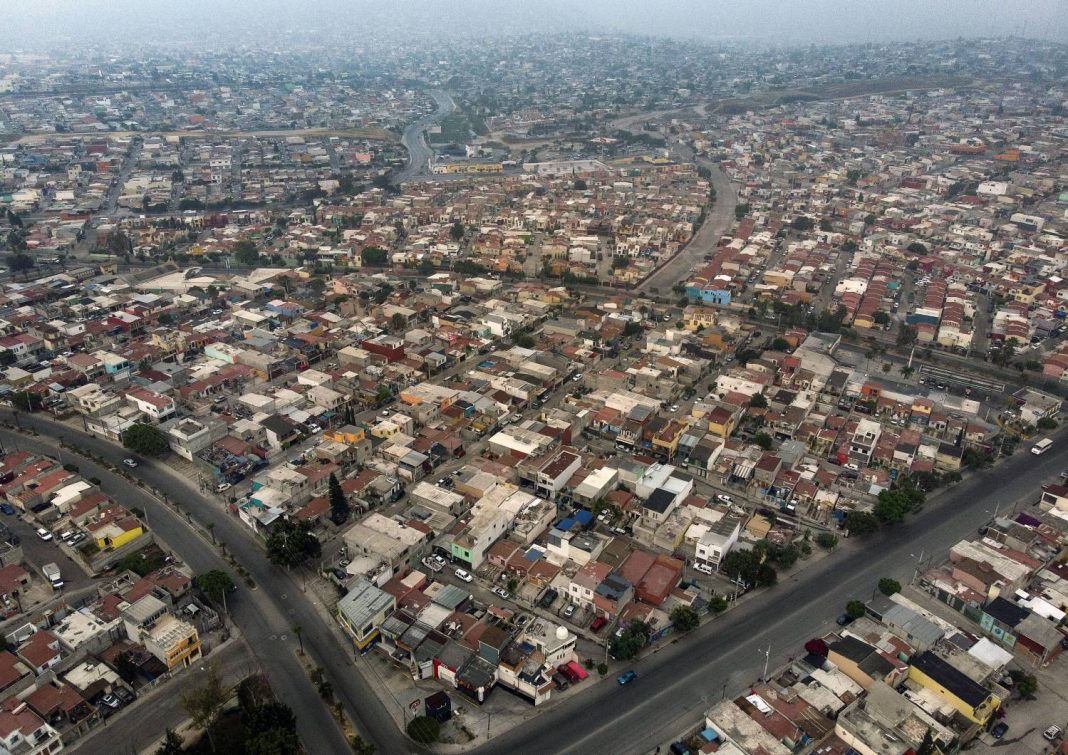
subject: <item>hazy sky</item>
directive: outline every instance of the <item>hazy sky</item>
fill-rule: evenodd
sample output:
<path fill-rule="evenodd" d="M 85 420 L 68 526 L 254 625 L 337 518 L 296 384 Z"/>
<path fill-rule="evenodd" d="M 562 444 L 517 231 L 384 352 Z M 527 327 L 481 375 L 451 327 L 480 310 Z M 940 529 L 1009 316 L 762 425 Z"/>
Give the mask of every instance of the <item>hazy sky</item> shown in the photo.
<path fill-rule="evenodd" d="M 614 30 L 646 34 L 714 38 L 754 39 L 764 43 L 827 43 L 1014 35 L 1068 41 L 1068 2 L 1064 0 L 722 0 L 7 0 L 3 13 L 6 30 L 0 49 L 18 49 L 21 43 L 37 46 L 44 41 L 60 45 L 76 40 L 92 43 L 127 38 L 143 42 L 163 42 L 171 38 L 242 37 L 252 32 L 284 35 L 287 29 L 345 31 L 355 40 L 389 31 L 416 36 L 573 29 L 585 31 Z"/>

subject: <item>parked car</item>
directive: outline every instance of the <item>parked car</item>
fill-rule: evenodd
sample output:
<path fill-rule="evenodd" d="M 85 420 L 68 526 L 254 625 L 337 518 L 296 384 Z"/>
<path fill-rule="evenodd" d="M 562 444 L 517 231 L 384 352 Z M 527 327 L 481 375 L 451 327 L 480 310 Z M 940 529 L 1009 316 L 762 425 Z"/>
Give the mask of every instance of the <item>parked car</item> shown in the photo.
<path fill-rule="evenodd" d="M 233 486 L 228 482 L 224 482 L 217 485 L 215 489 L 216 493 L 222 493 L 231 488 Z"/>
<path fill-rule="evenodd" d="M 474 581 L 472 575 L 463 569 L 457 568 L 454 573 L 457 578 L 467 583 Z"/>
<path fill-rule="evenodd" d="M 569 618 L 573 616 L 576 610 L 575 604 L 569 603 L 565 608 L 562 615 L 566 618 Z"/>
<path fill-rule="evenodd" d="M 119 708 L 121 704 L 118 698 L 111 694 L 105 694 L 102 699 L 102 702 L 109 707 L 114 709 Z"/>
<path fill-rule="evenodd" d="M 733 500 L 731 496 L 724 494 L 717 494 L 716 497 L 717 500 L 723 503 L 730 504 Z"/>
<path fill-rule="evenodd" d="M 47 530 L 43 528 L 37 528 L 36 533 L 39 538 L 43 541 L 47 542 L 53 540 L 53 534 Z"/>
<path fill-rule="evenodd" d="M 552 680 L 558 690 L 564 691 L 569 687 L 569 683 L 567 679 L 563 674 L 557 672 L 552 675 Z"/>
<path fill-rule="evenodd" d="M 704 562 L 697 561 L 693 565 L 694 570 L 705 574 L 710 575 L 714 573 L 714 570 L 712 566 Z"/>
<path fill-rule="evenodd" d="M 608 622 L 608 619 L 602 616 L 598 616 L 600 617 L 595 618 L 589 627 L 591 632 L 596 633 L 600 631 Z"/>
<path fill-rule="evenodd" d="M 1058 740 L 1062 734 L 1061 728 L 1055 725 L 1052 725 L 1043 732 L 1043 737 L 1048 741 L 1053 742 Z"/>
<path fill-rule="evenodd" d="M 850 624 L 854 621 L 853 617 L 846 613 L 842 613 L 837 617 L 836 622 L 839 626 L 846 626 Z"/>
<path fill-rule="evenodd" d="M 510 593 L 505 588 L 499 587 L 494 587 L 492 592 L 503 599 L 510 599 Z"/>
<path fill-rule="evenodd" d="M 1002 739 L 1007 732 L 1009 728 L 1008 724 L 1004 722 L 1000 722 L 993 727 L 990 732 L 995 739 Z"/>
<path fill-rule="evenodd" d="M 5 515 L 13 515 L 17 512 L 14 507 L 7 503 L 2 503 L 0 506 L 0 513 L 3 513 Z"/>
<path fill-rule="evenodd" d="M 120 687 L 116 687 L 113 694 L 119 698 L 123 703 L 128 704 L 134 701 L 135 695 L 127 689 Z"/>
<path fill-rule="evenodd" d="M 634 670 L 629 670 L 620 675 L 617 679 L 617 683 L 621 686 L 627 685 L 633 681 L 637 678 L 637 674 Z"/>
<path fill-rule="evenodd" d="M 554 589 L 549 588 L 542 596 L 539 601 L 539 605 L 543 608 L 549 608 L 554 603 L 558 596 L 558 592 Z"/>
<path fill-rule="evenodd" d="M 129 468 L 136 468 L 138 465 L 137 461 L 133 458 L 127 457 L 122 460 L 122 463 Z"/>

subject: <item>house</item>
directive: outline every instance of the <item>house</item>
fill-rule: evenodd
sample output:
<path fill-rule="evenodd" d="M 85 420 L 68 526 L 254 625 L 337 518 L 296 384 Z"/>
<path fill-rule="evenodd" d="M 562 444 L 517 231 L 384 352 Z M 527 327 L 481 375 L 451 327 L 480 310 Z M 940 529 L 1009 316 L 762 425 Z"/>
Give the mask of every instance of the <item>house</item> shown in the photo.
<path fill-rule="evenodd" d="M 737 542 L 740 535 L 742 520 L 736 517 L 724 517 L 711 525 L 701 536 L 696 545 L 695 554 L 696 562 L 706 565 L 718 571 L 723 558 Z"/>
<path fill-rule="evenodd" d="M 830 644 L 827 659 L 843 673 L 867 691 L 876 680 L 895 686 L 900 680 L 897 667 L 881 654 L 878 649 L 851 635 L 847 635 Z"/>
<path fill-rule="evenodd" d="M 932 652 L 926 651 L 912 658 L 908 673 L 908 680 L 932 692 L 956 710 L 965 718 L 984 727 L 1001 705 L 1001 700 L 980 684 Z"/>
<path fill-rule="evenodd" d="M 195 626 L 178 618 L 169 612 L 168 606 L 152 594 L 144 596 L 122 611 L 122 619 L 129 638 L 145 647 L 148 652 L 170 670 L 189 666 L 201 658 L 200 640 Z"/>
<path fill-rule="evenodd" d="M 0 704 L 0 750 L 19 755 L 41 755 L 58 752 L 64 748 L 59 732 L 47 723 L 24 702 L 13 696 Z"/>
<path fill-rule="evenodd" d="M 396 609 L 396 597 L 376 587 L 365 579 L 357 578 L 349 592 L 337 603 L 337 614 L 339 625 L 359 652 L 364 652 L 377 638 L 379 630 L 386 617 Z"/>

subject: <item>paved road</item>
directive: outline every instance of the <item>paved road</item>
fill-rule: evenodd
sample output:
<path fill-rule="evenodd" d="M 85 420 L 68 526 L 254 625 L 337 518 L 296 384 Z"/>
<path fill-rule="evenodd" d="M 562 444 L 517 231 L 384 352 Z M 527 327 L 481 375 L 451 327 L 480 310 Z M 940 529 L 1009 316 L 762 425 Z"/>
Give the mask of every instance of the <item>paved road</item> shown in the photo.
<path fill-rule="evenodd" d="M 261 550 L 236 519 L 224 513 L 220 505 L 198 495 L 192 482 L 179 478 L 164 465 L 146 461 L 136 468 L 137 476 L 181 503 L 183 511 L 192 512 L 201 523 L 215 523 L 215 535 L 250 572 L 258 589 L 251 591 L 242 584 L 229 602 L 231 614 L 279 698 L 295 711 L 299 734 L 309 752 L 345 752 L 348 746 L 295 655 L 297 644 L 291 628 L 298 624 L 303 628 L 304 647 L 319 666 L 325 667 L 333 688 L 362 732 L 386 752 L 408 752 L 408 743 L 359 674 L 352 673 L 350 658 L 336 639 L 333 628 L 325 624 L 293 578 L 267 563 Z M 217 568 L 230 570 L 208 541 L 194 532 L 181 516 L 117 474 L 83 458 L 78 462 L 82 475 L 99 477 L 104 491 L 126 505 L 140 508 L 148 513 L 149 527 L 197 573 Z M 34 427 L 43 434 L 33 439 L 0 429 L 0 437 L 6 445 L 17 439 L 20 448 L 54 456 L 58 451 L 49 435 L 61 437 L 118 466 L 125 453 L 117 446 L 41 417 L 32 417 L 19 413 L 23 427 Z M 9 410 L 3 409 L 0 416 L 10 418 Z"/>
<path fill-rule="evenodd" d="M 1046 455 L 1017 454 L 996 470 L 984 471 L 936 497 L 906 523 L 872 540 L 846 540 L 837 552 L 763 594 L 754 594 L 728 615 L 704 625 L 685 641 L 669 645 L 634 666 L 640 678 L 624 689 L 616 686 L 614 675 L 478 749 L 477 753 L 576 753 L 583 752 L 646 753 L 677 735 L 681 730 L 696 722 L 703 710 L 726 694 L 736 694 L 761 675 L 765 649 L 771 648 L 771 666 L 803 653 L 802 644 L 809 638 L 836 628 L 833 621 L 850 598 L 869 598 L 879 578 L 889 576 L 908 581 L 919 557 L 941 559 L 951 544 L 976 533 L 976 529 L 991 518 L 998 504 L 1002 514 L 1017 500 L 1035 501 L 1041 484 L 1052 479 L 1068 465 L 1068 430 L 1056 433 L 1057 444 Z"/>
<path fill-rule="evenodd" d="M 181 708 L 180 696 L 183 691 L 200 683 L 201 670 L 210 661 L 216 662 L 224 685 L 233 686 L 259 670 L 241 639 L 234 639 L 194 670 L 146 691 L 130 706 L 123 709 L 107 720 L 106 725 L 98 727 L 75 743 L 70 751 L 90 755 L 103 752 L 126 753 L 138 753 L 156 744 L 167 728 L 175 730 L 189 718 Z M 152 726 L 145 726 L 145 715 L 151 715 Z"/>
<path fill-rule="evenodd" d="M 716 202 L 691 241 L 677 254 L 657 271 L 636 288 L 637 291 L 650 292 L 654 289 L 661 295 L 670 294 L 672 286 L 684 279 L 704 262 L 703 257 L 714 252 L 720 238 L 734 220 L 734 209 L 737 203 L 737 192 L 735 187 L 718 167 L 711 163 L 706 166 L 711 170 L 711 180 L 716 192 Z"/>
<path fill-rule="evenodd" d="M 407 165 L 393 176 L 393 182 L 399 184 L 421 175 L 428 175 L 428 164 L 433 152 L 425 140 L 424 132 L 428 127 L 448 116 L 455 110 L 455 103 L 447 93 L 441 90 L 435 90 L 430 93 L 437 106 L 435 111 L 417 120 L 404 129 L 401 142 L 408 151 L 409 157 Z"/>

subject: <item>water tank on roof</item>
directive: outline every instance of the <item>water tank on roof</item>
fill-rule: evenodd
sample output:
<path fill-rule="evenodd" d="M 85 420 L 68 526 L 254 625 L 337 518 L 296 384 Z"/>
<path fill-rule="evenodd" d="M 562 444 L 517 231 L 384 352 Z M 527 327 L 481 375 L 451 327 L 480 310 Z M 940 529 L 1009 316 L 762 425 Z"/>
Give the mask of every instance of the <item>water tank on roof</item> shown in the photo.
<path fill-rule="evenodd" d="M 556 638 L 561 641 L 565 640 L 569 637 L 569 632 L 567 628 L 561 625 L 556 628 Z"/>

